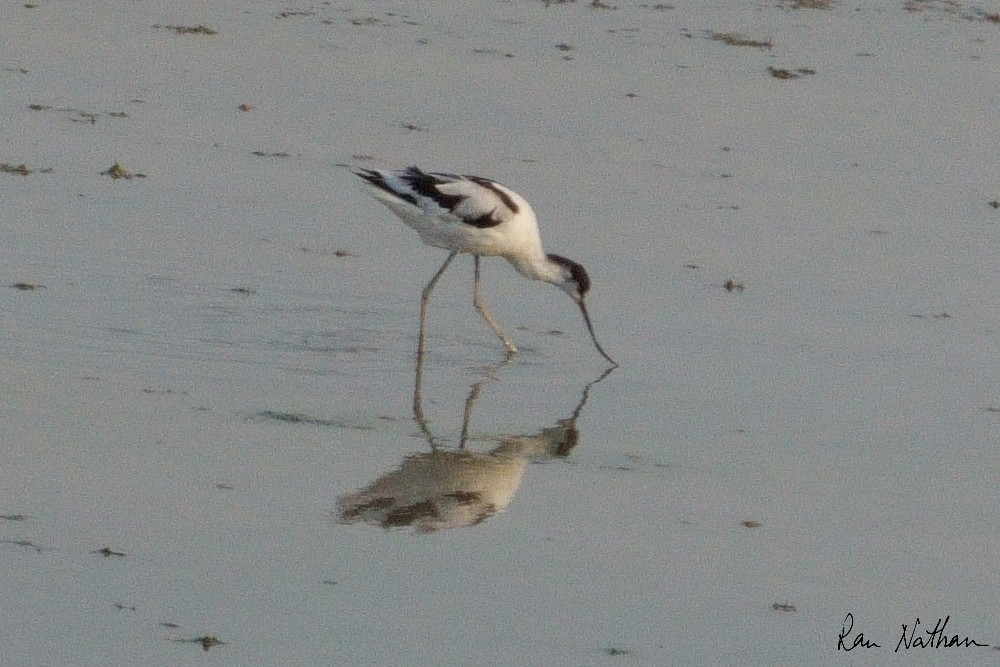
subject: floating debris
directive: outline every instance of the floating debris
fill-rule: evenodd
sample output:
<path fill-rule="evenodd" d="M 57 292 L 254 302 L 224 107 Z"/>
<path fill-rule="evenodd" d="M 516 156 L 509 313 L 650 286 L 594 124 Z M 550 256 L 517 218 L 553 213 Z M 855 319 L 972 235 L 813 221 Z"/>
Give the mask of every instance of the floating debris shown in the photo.
<path fill-rule="evenodd" d="M 17 289 L 23 291 L 33 291 L 39 289 L 43 289 L 47 288 L 44 285 L 32 283 L 24 282 L 18 282 L 11 285 L 12 288 Z"/>
<path fill-rule="evenodd" d="M 37 552 L 43 551 L 42 547 L 39 546 L 30 541 L 26 540 L 2 540 L 2 543 L 11 544 L 16 546 L 29 548 L 33 549 Z"/>
<path fill-rule="evenodd" d="M 127 555 L 123 552 L 113 550 L 109 547 L 104 547 L 104 548 L 90 552 L 92 553 L 102 555 L 105 557 L 124 557 Z"/>
<path fill-rule="evenodd" d="M 787 80 L 800 78 L 803 76 L 815 75 L 817 71 L 807 68 L 801 68 L 793 70 L 777 68 L 769 66 L 767 69 L 771 76 L 778 79 Z"/>
<path fill-rule="evenodd" d="M 472 50 L 473 53 L 481 53 L 488 56 L 502 56 L 505 58 L 515 58 L 514 54 L 507 51 L 502 51 L 499 49 L 483 49 L 477 48 Z"/>
<path fill-rule="evenodd" d="M 2 163 L 0 166 L 0 172 L 15 174 L 25 176 L 29 175 L 33 171 L 27 168 L 26 164 L 22 163 L 19 165 L 13 165 L 9 163 Z"/>
<path fill-rule="evenodd" d="M 353 25 L 360 26 L 385 25 L 389 25 L 389 23 L 373 16 L 366 17 L 351 18 L 349 23 Z"/>
<path fill-rule="evenodd" d="M 69 118 L 72 122 L 96 124 L 98 118 L 102 117 L 115 118 L 117 119 L 128 118 L 128 113 L 120 111 L 94 112 L 71 107 L 53 107 L 49 105 L 39 104 L 29 104 L 28 109 L 35 111 L 52 111 L 70 114 Z M 133 102 L 141 102 L 138 100 L 133 100 Z"/>
<path fill-rule="evenodd" d="M 737 282 L 729 278 L 723 285 L 724 289 L 728 292 L 741 292 L 745 290 L 745 284 L 741 282 Z"/>
<path fill-rule="evenodd" d="M 200 644 L 204 651 L 207 651 L 211 648 L 227 644 L 214 636 L 209 636 L 205 636 L 187 639 L 177 639 L 171 640 L 180 643 L 189 643 Z"/>
<path fill-rule="evenodd" d="M 217 638 L 213 636 L 204 636 L 199 639 L 201 644 L 204 651 L 208 651 L 210 648 L 221 645 L 225 644 Z"/>
<path fill-rule="evenodd" d="M 326 427 L 345 428 L 361 430 L 374 430 L 374 427 L 370 426 L 349 423 L 343 420 L 336 420 L 319 418 L 300 413 L 293 413 L 267 410 L 256 413 L 256 418 L 291 423 Z"/>
<path fill-rule="evenodd" d="M 50 167 L 46 168 L 29 169 L 24 163 L 17 165 L 6 163 L 2 163 L 0 166 L 0 172 L 8 173 L 25 176 L 35 173 L 50 173 L 54 170 Z"/>
<path fill-rule="evenodd" d="M 217 31 L 206 26 L 200 25 L 192 27 L 188 26 L 153 25 L 152 28 L 172 30 L 179 35 L 197 34 L 195 35 L 214 35 L 218 34 Z"/>
<path fill-rule="evenodd" d="M 902 8 L 906 11 L 913 13 L 917 13 L 925 11 L 954 16 L 970 21 L 982 21 L 996 24 L 1000 24 L 1000 13 L 991 13 L 979 7 L 966 8 L 956 0 L 904 0 Z"/>
<path fill-rule="evenodd" d="M 105 175 L 117 180 L 118 179 L 124 179 L 128 180 L 134 178 L 145 178 L 147 175 L 140 173 L 133 173 L 128 171 L 116 162 L 106 170 L 100 173 L 101 175 Z"/>
<path fill-rule="evenodd" d="M 794 604 L 781 603 L 777 603 L 777 602 L 772 604 L 771 608 L 776 611 L 789 612 L 797 612 L 797 608 Z"/>
<path fill-rule="evenodd" d="M 189 392 L 186 390 L 175 390 L 168 388 L 163 388 L 159 389 L 150 387 L 146 387 L 142 389 L 142 394 L 155 395 L 174 395 L 174 394 L 186 396 Z"/>
<path fill-rule="evenodd" d="M 789 0 L 780 3 L 783 8 L 792 9 L 806 9 L 829 10 L 831 7 L 831 0 Z"/>
<path fill-rule="evenodd" d="M 339 257 L 353 256 L 353 253 L 343 249 L 332 250 L 325 248 L 314 248 L 307 245 L 303 245 L 298 248 L 301 252 L 309 254 L 331 255 Z"/>
<path fill-rule="evenodd" d="M 748 37 L 739 33 L 731 32 L 720 33 L 712 31 L 708 31 L 707 36 L 711 41 L 718 41 L 731 46 L 739 46 L 766 49 L 771 49 L 773 45 L 772 39 L 761 40 Z"/>
<path fill-rule="evenodd" d="M 762 526 L 762 523 L 752 520 L 743 520 L 740 525 L 745 528 L 758 528 Z"/>

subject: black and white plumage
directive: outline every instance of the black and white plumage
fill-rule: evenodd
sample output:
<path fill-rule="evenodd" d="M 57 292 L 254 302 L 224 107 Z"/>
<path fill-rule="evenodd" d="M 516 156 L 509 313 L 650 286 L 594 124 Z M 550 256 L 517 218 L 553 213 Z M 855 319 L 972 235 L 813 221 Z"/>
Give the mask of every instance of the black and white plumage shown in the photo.
<path fill-rule="evenodd" d="M 612 364 L 617 365 L 604 351 L 596 339 L 584 299 L 590 288 L 590 280 L 583 266 L 562 256 L 544 253 L 534 210 L 523 197 L 500 183 L 482 177 L 436 172 L 425 172 L 414 166 L 398 171 L 359 169 L 354 172 L 367 182 L 369 192 L 417 232 L 425 244 L 449 250 L 450 255 L 425 288 L 422 295 L 418 358 L 422 356 L 424 348 L 424 327 L 427 303 L 435 283 L 458 253 L 473 254 L 475 264 L 474 305 L 510 354 L 516 352 L 516 347 L 496 323 L 482 299 L 479 284 L 479 261 L 482 256 L 503 256 L 525 277 L 554 284 L 569 295 L 578 305 L 597 350 Z"/>

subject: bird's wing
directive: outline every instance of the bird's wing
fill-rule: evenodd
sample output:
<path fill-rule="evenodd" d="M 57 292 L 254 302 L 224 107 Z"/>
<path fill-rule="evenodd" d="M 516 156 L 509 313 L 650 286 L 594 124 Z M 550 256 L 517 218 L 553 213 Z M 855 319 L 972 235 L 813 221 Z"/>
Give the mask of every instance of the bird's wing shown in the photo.
<path fill-rule="evenodd" d="M 413 166 L 404 170 L 393 172 L 370 170 L 361 170 L 356 173 L 374 186 L 419 208 L 426 214 L 447 219 L 452 218 L 469 225 L 481 228 L 497 226 L 515 216 L 522 209 L 515 199 L 517 195 L 499 183 L 480 177 L 439 172 L 427 173 Z"/>

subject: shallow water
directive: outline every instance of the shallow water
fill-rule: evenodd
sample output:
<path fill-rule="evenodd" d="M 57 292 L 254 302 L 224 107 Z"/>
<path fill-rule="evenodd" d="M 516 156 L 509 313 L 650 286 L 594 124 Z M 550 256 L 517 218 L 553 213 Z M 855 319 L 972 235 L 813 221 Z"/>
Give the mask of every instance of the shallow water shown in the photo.
<path fill-rule="evenodd" d="M 4 659 L 18 665 L 201 664 L 205 636 L 211 661 L 231 665 L 821 664 L 902 660 L 909 664 L 993 664 L 986 648 L 894 649 L 903 624 L 928 629 L 947 615 L 947 633 L 996 645 L 997 357 L 995 154 L 996 27 L 971 8 L 930 4 L 804 9 L 793 5 L 617 5 L 498 3 L 485 7 L 332 4 L 297 8 L 229 2 L 179 13 L 143 5 L 55 4 L 10 8 L 2 25 L 4 162 L 35 173 L 0 173 L 6 212 L 0 226 L 0 541 Z M 363 194 L 339 163 L 394 167 L 412 163 L 497 177 L 533 201 L 548 249 L 585 263 L 595 283 L 589 305 L 600 341 L 622 365 L 608 376 L 573 305 L 558 290 L 526 282 L 499 260 L 484 261 L 487 300 L 522 351 L 510 362 L 471 306 L 471 261 L 457 261 L 435 290 L 418 421 L 413 408 L 418 293 L 443 259 Z M 836 651 L 848 612 L 858 631 L 883 648 Z M 730 31 L 773 43 L 769 49 L 728 45 L 710 36 Z M 791 81 L 770 77 L 768 67 L 816 70 Z M 138 177 L 116 180 L 100 174 L 117 162 Z M 179 34 L 165 26 L 201 26 L 219 34 Z"/>

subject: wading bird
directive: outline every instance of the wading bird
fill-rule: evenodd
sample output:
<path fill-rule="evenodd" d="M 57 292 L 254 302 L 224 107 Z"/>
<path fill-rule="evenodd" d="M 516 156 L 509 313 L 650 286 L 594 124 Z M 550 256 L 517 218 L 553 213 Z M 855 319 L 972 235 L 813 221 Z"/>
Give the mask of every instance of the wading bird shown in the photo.
<path fill-rule="evenodd" d="M 450 254 L 422 291 L 417 359 L 423 356 L 426 313 L 429 299 L 436 282 L 459 253 L 472 254 L 474 259 L 474 306 L 510 354 L 518 350 L 489 312 L 480 290 L 480 259 L 483 255 L 504 257 L 525 277 L 554 284 L 571 297 L 581 310 L 586 326 L 599 353 L 612 365 L 617 366 L 597 341 L 584 299 L 590 287 L 590 280 L 583 266 L 565 257 L 544 253 L 534 211 L 525 199 L 504 185 L 483 177 L 423 171 L 414 166 L 397 171 L 359 169 L 354 172 L 368 183 L 370 193 L 416 231 L 426 245 L 450 250 Z"/>

